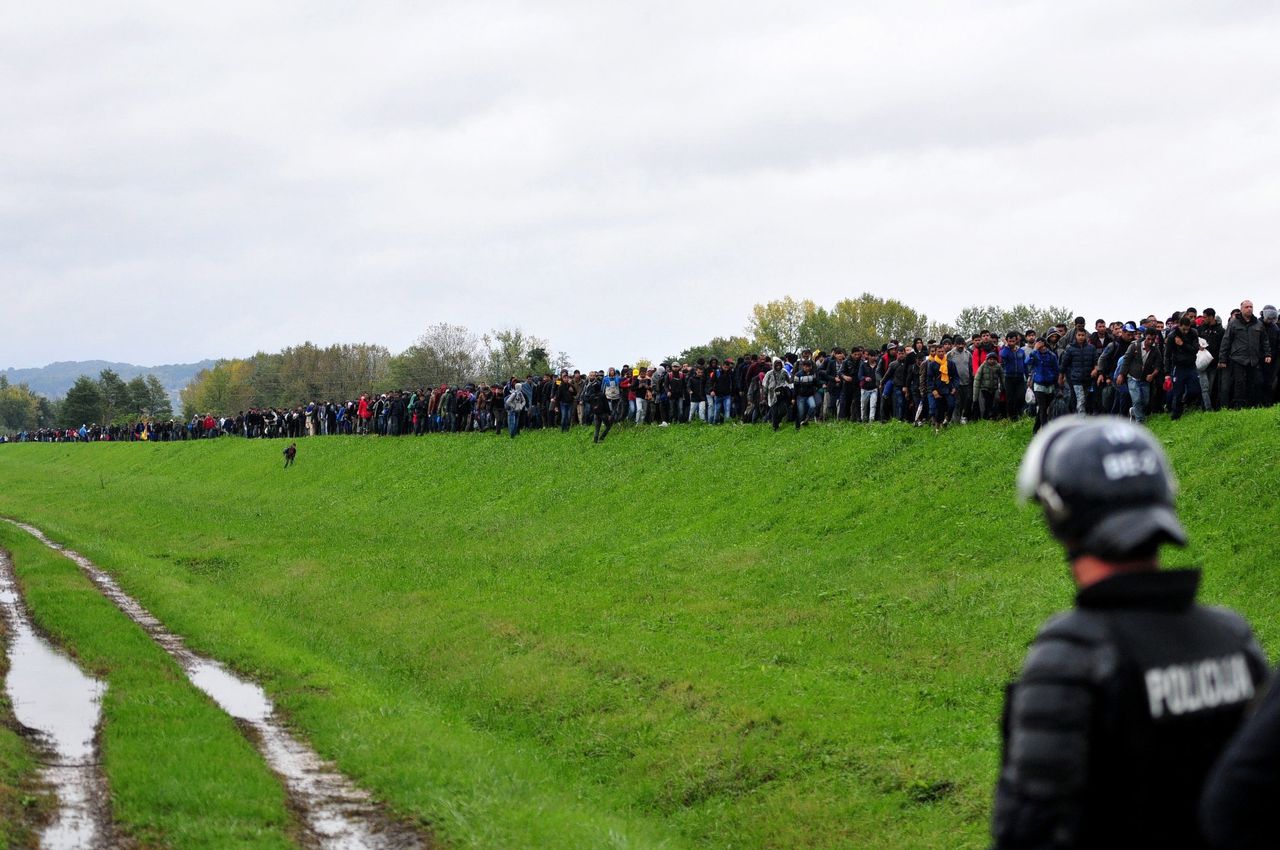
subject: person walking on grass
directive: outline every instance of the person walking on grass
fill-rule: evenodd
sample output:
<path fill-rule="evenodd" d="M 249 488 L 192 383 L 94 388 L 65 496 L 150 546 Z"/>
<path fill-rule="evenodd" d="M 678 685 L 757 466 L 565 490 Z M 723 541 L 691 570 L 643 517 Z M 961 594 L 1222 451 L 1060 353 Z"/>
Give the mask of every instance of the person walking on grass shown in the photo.
<path fill-rule="evenodd" d="M 1034 434 L 1049 422 L 1049 409 L 1053 400 L 1060 373 L 1058 355 L 1049 349 L 1044 339 L 1036 339 L 1034 349 L 1028 358 L 1036 404 L 1036 413 L 1033 428 Z"/>
<path fill-rule="evenodd" d="M 1026 353 L 1022 347 L 1019 332 L 1011 331 L 1006 333 L 1005 344 L 998 352 L 1003 372 L 1003 386 L 1005 394 L 1006 415 L 1012 422 L 1018 419 L 1025 404 L 1026 372 Z"/>
<path fill-rule="evenodd" d="M 607 437 L 613 423 L 613 405 L 605 393 L 602 381 L 599 377 L 593 377 L 588 383 L 584 391 L 584 398 L 594 420 L 594 443 L 603 442 Z M 601 433 L 602 424 L 605 428 Z"/>
<path fill-rule="evenodd" d="M 1246 300 L 1241 302 L 1239 315 L 1231 317 L 1223 336 L 1217 368 L 1227 371 L 1230 384 L 1230 407 L 1236 409 L 1247 406 L 1255 406 L 1261 399 L 1260 385 L 1262 368 L 1271 364 L 1272 354 L 1269 335 L 1261 322 L 1254 314 L 1253 301 Z"/>
<path fill-rule="evenodd" d="M 772 369 L 766 373 L 764 380 L 764 386 L 772 427 L 775 432 L 779 430 L 780 423 L 787 414 L 790 406 L 793 381 L 791 376 L 783 367 L 783 361 L 779 358 L 774 358 Z"/>
<path fill-rule="evenodd" d="M 1199 570 L 1161 571 L 1157 554 L 1162 543 L 1185 545 L 1188 538 L 1174 511 L 1174 478 L 1161 444 L 1145 429 L 1117 417 L 1058 418 L 1032 438 L 1017 476 L 1018 495 L 1041 504 L 1050 532 L 1063 544 L 1077 592 L 1075 610 L 1048 620 L 1035 638 L 1018 679 L 1007 691 L 1002 725 L 1003 749 L 992 819 L 994 848 L 1126 849 L 1207 847 L 1197 821 L 1197 805 L 1208 772 L 1243 719 L 1246 706 L 1267 679 L 1266 660 L 1247 622 L 1235 612 L 1196 604 Z"/>
<path fill-rule="evenodd" d="M 795 425 L 797 430 L 816 417 L 817 407 L 816 395 L 819 383 L 814 362 L 807 359 L 801 361 L 798 369 L 793 376 L 796 399 L 796 410 Z"/>
<path fill-rule="evenodd" d="M 998 358 L 994 353 L 985 356 L 975 375 L 974 381 L 978 391 L 978 400 L 979 414 L 982 419 L 989 420 L 995 419 L 998 409 L 998 400 L 1003 380 L 1003 372 Z"/>
<path fill-rule="evenodd" d="M 504 407 L 506 411 L 509 436 L 513 439 L 519 434 L 521 415 L 526 409 L 528 405 L 528 397 L 523 388 L 516 378 L 512 376 L 505 392 Z"/>
<path fill-rule="evenodd" d="M 1169 401 L 1170 420 L 1176 421 L 1182 414 L 1187 395 L 1196 400 L 1202 399 L 1196 360 L 1200 350 L 1200 339 L 1189 315 L 1184 314 L 1179 319 L 1175 329 L 1167 336 L 1164 348 L 1165 370 L 1172 380 Z"/>
<path fill-rule="evenodd" d="M 1070 389 L 1074 401 L 1075 411 L 1078 416 L 1085 416 L 1087 412 L 1086 407 L 1089 389 L 1095 385 L 1098 374 L 1097 366 L 1099 350 L 1089 342 L 1088 335 L 1083 326 L 1077 326 L 1073 332 L 1073 341 L 1067 346 L 1060 359 L 1059 385 Z"/>
<path fill-rule="evenodd" d="M 939 433 L 954 408 L 954 397 L 949 374 L 949 366 L 943 346 L 933 343 L 928 349 L 929 354 L 926 360 L 925 397 L 935 433 Z"/>
<path fill-rule="evenodd" d="M 1146 422 L 1147 406 L 1151 398 L 1151 382 L 1158 376 L 1162 357 L 1157 341 L 1159 333 L 1155 328 L 1149 327 L 1131 343 L 1123 358 L 1125 365 L 1116 382 L 1127 385 L 1131 403 L 1131 417 L 1139 424 Z"/>

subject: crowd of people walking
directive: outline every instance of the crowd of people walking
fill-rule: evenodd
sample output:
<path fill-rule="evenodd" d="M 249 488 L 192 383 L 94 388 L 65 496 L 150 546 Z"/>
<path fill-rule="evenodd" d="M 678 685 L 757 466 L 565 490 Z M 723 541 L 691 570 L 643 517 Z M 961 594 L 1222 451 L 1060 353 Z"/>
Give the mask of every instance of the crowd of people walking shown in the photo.
<path fill-rule="evenodd" d="M 145 440 L 174 441 L 233 435 L 256 438 L 359 434 L 394 436 L 487 431 L 514 437 L 523 429 L 591 427 L 598 442 L 620 423 L 663 426 L 696 422 L 722 424 L 733 420 L 799 428 L 818 421 L 900 422 L 939 428 L 974 420 L 1034 418 L 1036 430 L 1055 415 L 1113 413 L 1141 422 L 1160 412 L 1175 420 L 1187 411 L 1269 405 L 1276 402 L 1280 329 L 1275 308 L 1267 304 L 1258 316 L 1247 299 L 1223 322 L 1213 309 L 1179 311 L 1163 321 L 1152 315 L 1140 321 L 1095 321 L 1090 328 L 1083 317 L 1045 329 L 983 330 L 934 340 L 886 341 L 882 346 L 799 350 L 775 358 L 751 352 L 737 358 L 699 358 L 689 363 L 666 362 L 653 366 L 512 376 L 502 384 L 472 383 L 364 394 L 346 401 L 314 400 L 292 407 L 202 413 L 184 421 L 139 421 L 125 425 L 84 424 L 74 429 L 45 429 L 13 435 L 20 440 L 55 441 Z"/>

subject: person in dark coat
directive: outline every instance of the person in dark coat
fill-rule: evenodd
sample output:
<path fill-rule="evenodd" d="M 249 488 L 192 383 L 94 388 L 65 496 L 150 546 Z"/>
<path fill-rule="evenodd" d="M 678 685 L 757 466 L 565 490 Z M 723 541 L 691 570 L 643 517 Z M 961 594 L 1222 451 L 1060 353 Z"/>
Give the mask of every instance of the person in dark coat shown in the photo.
<path fill-rule="evenodd" d="M 583 397 L 594 419 L 594 437 L 593 442 L 598 443 L 605 441 L 613 423 L 613 407 L 603 389 L 601 377 L 593 376 L 588 382 L 583 392 Z M 605 428 L 601 433 L 602 424 Z"/>
<path fill-rule="evenodd" d="M 1073 332 L 1074 340 L 1063 352 L 1060 359 L 1059 384 L 1070 387 L 1075 403 L 1075 412 L 1081 416 L 1086 415 L 1086 404 L 1089 390 L 1095 383 L 1098 373 L 1097 364 L 1100 350 L 1089 342 L 1087 333 L 1083 327 L 1077 326 Z"/>
<path fill-rule="evenodd" d="M 1262 323 L 1253 313 L 1253 302 L 1246 300 L 1241 303 L 1239 316 L 1235 316 L 1229 321 L 1223 336 L 1217 368 L 1227 370 L 1230 383 L 1230 405 L 1233 409 L 1256 405 L 1260 398 L 1260 371 L 1263 366 L 1269 366 L 1272 360 L 1269 336 L 1264 329 Z"/>
<path fill-rule="evenodd" d="M 1165 362 L 1166 372 L 1172 379 L 1169 401 L 1170 418 L 1175 421 L 1181 416 L 1185 403 L 1185 397 L 1189 395 L 1193 401 L 1202 397 L 1199 381 L 1199 372 L 1196 367 L 1196 358 L 1200 349 L 1200 338 L 1189 315 L 1180 316 L 1175 329 L 1167 336 L 1165 343 Z"/>

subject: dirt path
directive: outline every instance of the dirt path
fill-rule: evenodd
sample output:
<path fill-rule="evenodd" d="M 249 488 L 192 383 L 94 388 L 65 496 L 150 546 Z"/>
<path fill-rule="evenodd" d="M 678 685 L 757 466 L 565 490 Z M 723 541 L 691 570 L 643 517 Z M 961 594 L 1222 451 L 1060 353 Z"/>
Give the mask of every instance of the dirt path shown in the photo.
<path fill-rule="evenodd" d="M 415 830 L 390 818 L 367 794 L 286 729 L 262 687 L 229 671 L 218 662 L 195 653 L 135 600 L 123 592 L 114 580 L 84 556 L 50 540 L 40 530 L 28 524 L 8 520 L 77 564 L 96 586 L 114 604 L 140 627 L 180 665 L 192 683 L 235 719 L 283 783 L 292 808 L 298 813 L 307 832 L 305 843 L 327 850 L 408 850 L 430 846 Z"/>
<path fill-rule="evenodd" d="M 59 804 L 52 822 L 40 832 L 39 845 L 44 850 L 90 850 L 107 846 L 110 840 L 109 796 L 99 764 L 96 735 L 101 713 L 101 698 L 106 685 L 82 672 L 77 665 L 38 634 L 23 603 L 9 556 L 0 550 L 0 616 L 5 622 L 10 638 L 7 648 L 9 667 L 5 685 L 16 719 L 31 731 L 39 747 L 40 780 L 54 790 Z"/>

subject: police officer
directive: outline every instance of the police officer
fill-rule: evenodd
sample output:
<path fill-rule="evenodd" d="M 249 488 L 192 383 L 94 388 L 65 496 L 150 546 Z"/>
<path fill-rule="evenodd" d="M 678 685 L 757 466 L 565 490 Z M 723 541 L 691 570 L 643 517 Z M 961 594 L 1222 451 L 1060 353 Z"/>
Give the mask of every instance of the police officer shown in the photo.
<path fill-rule="evenodd" d="M 1158 548 L 1164 542 L 1185 546 L 1186 535 L 1174 512 L 1174 480 L 1162 446 L 1144 428 L 1113 416 L 1094 419 L 1061 418 L 1039 432 L 1029 446 L 1017 479 L 1020 496 L 1040 503 L 1052 534 L 1064 545 L 1078 591 L 1075 609 L 1050 620 L 1037 635 L 1019 678 L 1007 692 L 1003 724 L 1004 749 L 991 826 L 996 848 L 1205 848 L 1197 822 L 1197 805 L 1204 779 L 1266 676 L 1266 661 L 1247 623 L 1233 612 L 1196 605 L 1198 570 L 1159 571 Z"/>
<path fill-rule="evenodd" d="M 1280 797 L 1280 678 L 1273 678 L 1272 684 L 1261 699 L 1254 714 L 1245 722 L 1210 775 L 1201 802 L 1201 825 L 1212 847 L 1235 850 L 1258 850 L 1274 848 L 1280 843 L 1280 827 L 1273 808 Z"/>

